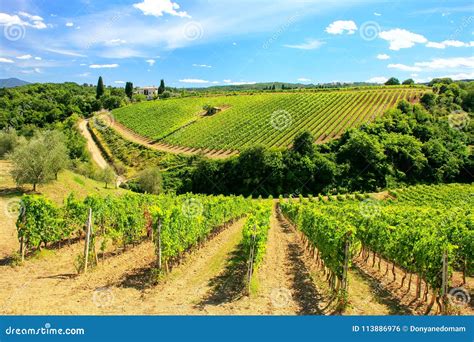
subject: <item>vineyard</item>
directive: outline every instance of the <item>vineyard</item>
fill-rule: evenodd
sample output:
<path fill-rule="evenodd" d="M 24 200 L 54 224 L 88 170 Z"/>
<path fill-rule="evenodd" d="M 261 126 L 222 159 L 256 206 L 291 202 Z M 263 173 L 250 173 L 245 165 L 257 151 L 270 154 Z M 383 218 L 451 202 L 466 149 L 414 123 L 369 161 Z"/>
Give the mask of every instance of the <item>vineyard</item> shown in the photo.
<path fill-rule="evenodd" d="M 179 99 L 170 99 L 138 104 L 114 110 L 112 114 L 115 120 L 156 144 L 187 147 L 193 150 L 226 150 L 231 151 L 240 150 L 257 144 L 269 147 L 289 147 L 297 133 L 308 129 L 319 143 L 338 137 L 348 128 L 360 125 L 382 115 L 386 110 L 392 107 L 400 100 L 417 101 L 426 88 L 410 87 L 381 88 L 376 87 L 359 90 L 266 94 L 202 97 L 191 97 Z M 214 115 L 206 115 L 205 107 L 219 109 Z"/>
<path fill-rule="evenodd" d="M 353 296 L 364 284 L 354 270 L 363 270 L 369 274 L 378 274 L 377 281 L 395 296 L 401 291 L 405 291 L 398 301 L 408 297 L 407 309 L 418 302 L 418 313 L 457 313 L 446 295 L 454 286 L 470 288 L 474 274 L 474 212 L 473 184 L 421 185 L 391 190 L 378 199 L 370 194 L 357 194 L 279 199 L 275 212 L 273 199 L 251 199 L 240 196 L 160 195 L 127 194 L 119 196 L 91 195 L 80 201 L 71 194 L 60 206 L 39 195 L 23 195 L 17 222 L 17 231 L 22 261 L 18 270 L 35 263 L 33 256 L 45 249 L 60 251 L 70 245 L 77 251 L 69 262 L 81 274 L 87 272 L 98 276 L 105 265 L 121 258 L 130 258 L 140 250 L 152 264 L 146 265 L 156 281 L 176 272 L 193 284 L 200 277 L 195 274 L 183 275 L 194 266 L 185 260 L 193 260 L 193 254 L 202 250 L 201 258 L 193 261 L 204 272 L 217 262 L 223 270 L 215 269 L 215 278 L 206 281 L 211 296 L 203 303 L 231 300 L 229 305 L 246 293 L 259 307 L 268 298 L 276 310 L 282 300 L 290 311 L 299 305 L 297 299 L 300 294 L 308 313 L 351 312 L 351 307 L 363 305 Z M 221 239 L 230 239 L 238 259 L 230 259 L 226 267 L 224 255 L 213 255 L 208 249 L 231 243 Z M 334 311 L 320 311 L 320 298 L 310 291 L 316 283 L 319 291 L 327 285 L 326 307 Z M 292 294 L 280 286 L 302 286 L 295 282 L 306 277 L 305 286 Z M 252 297 L 255 291 L 268 291 L 266 297 Z M 296 259 L 291 249 L 302 247 Z M 296 272 L 292 283 L 287 277 L 290 272 Z M 310 268 L 312 276 L 298 274 Z M 242 303 L 241 313 L 251 308 Z M 166 305 L 168 298 L 155 297 Z M 141 287 L 148 278 L 140 278 Z M 217 282 L 213 295 L 211 285 Z M 196 293 L 189 293 L 193 298 L 197 301 Z M 250 286 L 253 281 L 262 285 Z M 292 228 L 287 231 L 287 221 Z"/>
<path fill-rule="evenodd" d="M 283 214 L 303 233 L 305 239 L 323 268 L 329 272 L 328 279 L 333 290 L 344 299 L 347 292 L 347 278 L 345 274 L 349 263 L 358 255 L 362 261 L 380 269 L 381 260 L 386 260 L 385 275 L 389 273 L 389 263 L 394 282 L 396 278 L 395 268 L 402 270 L 401 286 L 407 285 L 410 291 L 412 279 L 416 274 L 416 299 L 420 298 L 422 283 L 426 284 L 422 299 L 427 300 L 429 291 L 433 294 L 425 313 L 430 313 L 435 301 L 438 305 L 440 312 L 446 312 L 446 296 L 450 280 L 454 271 L 462 272 L 463 285 L 474 273 L 474 214 L 472 210 L 474 206 L 472 186 L 452 184 L 435 186 L 418 186 L 390 192 L 392 198 L 385 201 L 370 199 L 359 200 L 355 198 L 345 197 L 323 199 L 322 197 L 287 201 L 280 199 Z"/>

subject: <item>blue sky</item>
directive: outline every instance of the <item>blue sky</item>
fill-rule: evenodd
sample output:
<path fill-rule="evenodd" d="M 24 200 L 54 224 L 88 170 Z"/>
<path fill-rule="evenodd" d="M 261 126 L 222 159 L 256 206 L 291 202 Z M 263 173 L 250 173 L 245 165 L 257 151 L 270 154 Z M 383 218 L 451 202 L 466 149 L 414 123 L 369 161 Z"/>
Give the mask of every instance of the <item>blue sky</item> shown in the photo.
<path fill-rule="evenodd" d="M 330 1 L 308 0 L 114 0 L 72 0 L 64 1 L 42 0 L 1 0 L 0 8 L 0 78 L 16 77 L 33 82 L 59 82 L 96 83 L 98 76 L 103 75 L 106 84 L 119 86 L 130 80 L 136 85 L 157 85 L 162 77 L 170 86 L 187 87 L 274 81 L 312 83 L 367 81 L 383 82 L 387 77 L 410 78 L 423 82 L 435 77 L 474 78 L 474 4 L 470 1 L 380 1 L 370 0 Z"/>

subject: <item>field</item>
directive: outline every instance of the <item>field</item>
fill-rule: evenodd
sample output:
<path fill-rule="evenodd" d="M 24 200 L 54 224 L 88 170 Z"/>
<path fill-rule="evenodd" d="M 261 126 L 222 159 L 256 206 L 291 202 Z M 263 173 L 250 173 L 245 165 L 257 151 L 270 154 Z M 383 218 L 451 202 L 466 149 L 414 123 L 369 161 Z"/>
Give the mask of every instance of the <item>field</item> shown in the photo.
<path fill-rule="evenodd" d="M 350 127 L 354 127 L 380 116 L 388 109 L 401 100 L 417 101 L 425 88 L 407 87 L 391 87 L 385 88 L 375 87 L 359 90 L 286 93 L 268 93 L 264 94 L 203 97 L 193 97 L 178 99 L 170 99 L 137 104 L 118 109 L 112 112 L 114 119 L 140 135 L 153 141 L 154 143 L 188 147 L 193 149 L 234 151 L 257 145 L 272 147 L 285 147 L 290 145 L 296 134 L 307 129 L 314 135 L 316 142 L 320 143 L 339 136 Z M 218 107 L 222 110 L 212 115 L 205 115 L 204 105 Z"/>

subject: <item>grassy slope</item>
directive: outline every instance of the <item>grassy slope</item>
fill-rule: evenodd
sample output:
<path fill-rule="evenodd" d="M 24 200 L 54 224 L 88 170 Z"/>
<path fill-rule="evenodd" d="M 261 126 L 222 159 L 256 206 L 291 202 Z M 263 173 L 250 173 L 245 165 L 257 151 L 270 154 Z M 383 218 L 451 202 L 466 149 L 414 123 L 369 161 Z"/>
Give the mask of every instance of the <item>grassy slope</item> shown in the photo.
<path fill-rule="evenodd" d="M 174 145 L 220 149 L 239 149 L 257 144 L 269 146 L 287 146 L 298 132 L 309 128 L 319 140 L 335 137 L 348 127 L 356 126 L 371 119 L 373 115 L 382 115 L 387 108 L 395 104 L 401 91 L 398 87 L 356 90 L 286 93 L 261 93 L 253 95 L 243 95 L 182 98 L 156 101 L 127 106 L 113 111 L 114 118 L 142 135 L 156 140 L 161 139 Z M 228 106 L 229 108 L 210 117 L 202 117 L 202 107 L 206 104 L 217 106 Z M 419 95 L 422 90 L 418 88 L 404 88 L 403 92 L 408 96 Z M 275 129 L 272 123 L 272 113 L 282 111 L 275 120 L 280 129 Z M 185 127 L 183 126 L 193 121 L 197 121 Z"/>

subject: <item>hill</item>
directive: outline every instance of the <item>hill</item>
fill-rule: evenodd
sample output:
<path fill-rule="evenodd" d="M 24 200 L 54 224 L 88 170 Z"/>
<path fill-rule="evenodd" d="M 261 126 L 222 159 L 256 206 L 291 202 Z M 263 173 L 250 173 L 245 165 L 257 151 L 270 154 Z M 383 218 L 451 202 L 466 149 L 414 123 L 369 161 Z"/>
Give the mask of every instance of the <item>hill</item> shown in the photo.
<path fill-rule="evenodd" d="M 258 144 L 268 147 L 285 147 L 290 145 L 294 137 L 303 130 L 309 130 L 319 143 L 338 137 L 347 129 L 369 121 L 379 116 L 402 99 L 417 101 L 425 88 L 411 87 L 370 87 L 362 89 L 267 93 L 179 98 L 142 103 L 121 108 L 112 112 L 115 119 L 135 132 L 156 142 L 177 146 L 184 146 L 199 149 L 238 150 Z M 205 105 L 219 108 L 216 114 L 207 115 L 203 109 Z"/>
<path fill-rule="evenodd" d="M 11 88 L 26 85 L 32 83 L 16 78 L 8 78 L 6 79 L 0 79 L 0 88 Z"/>

